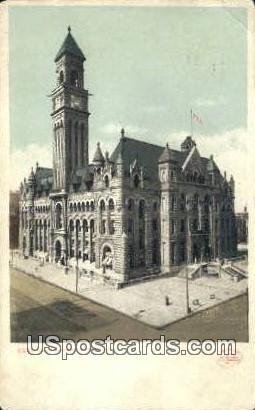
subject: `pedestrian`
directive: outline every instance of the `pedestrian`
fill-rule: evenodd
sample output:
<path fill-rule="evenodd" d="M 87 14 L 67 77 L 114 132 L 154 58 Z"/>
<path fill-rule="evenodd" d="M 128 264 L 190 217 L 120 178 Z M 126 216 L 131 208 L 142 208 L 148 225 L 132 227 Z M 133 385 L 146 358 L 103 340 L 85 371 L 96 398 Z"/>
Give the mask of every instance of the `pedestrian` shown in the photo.
<path fill-rule="evenodd" d="M 165 302 L 166 306 L 169 306 L 170 304 L 169 297 L 167 296 L 165 296 Z"/>

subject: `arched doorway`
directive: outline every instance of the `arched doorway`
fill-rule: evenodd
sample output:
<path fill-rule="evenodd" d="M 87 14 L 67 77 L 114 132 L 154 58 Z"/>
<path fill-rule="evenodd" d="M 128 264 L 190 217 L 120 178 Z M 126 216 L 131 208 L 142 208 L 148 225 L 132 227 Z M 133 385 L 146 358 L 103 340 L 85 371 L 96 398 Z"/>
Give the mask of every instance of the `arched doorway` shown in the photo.
<path fill-rule="evenodd" d="M 60 260 L 61 256 L 61 243 L 58 239 L 55 244 L 55 262 L 58 262 Z"/>
<path fill-rule="evenodd" d="M 113 265 L 114 259 L 112 250 L 110 246 L 109 245 L 105 245 L 103 248 L 102 257 L 102 263 L 103 271 L 105 272 L 106 269 L 112 270 L 113 269 Z"/>

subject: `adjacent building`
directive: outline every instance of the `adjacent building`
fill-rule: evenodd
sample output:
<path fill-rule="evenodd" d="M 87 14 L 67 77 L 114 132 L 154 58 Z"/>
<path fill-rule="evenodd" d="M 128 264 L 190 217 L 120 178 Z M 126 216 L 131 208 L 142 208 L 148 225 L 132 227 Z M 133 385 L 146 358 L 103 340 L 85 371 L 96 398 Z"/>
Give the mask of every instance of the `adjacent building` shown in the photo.
<path fill-rule="evenodd" d="M 159 146 L 128 137 L 122 128 L 118 144 L 112 154 L 103 153 L 98 142 L 93 158 L 89 160 L 88 146 L 89 130 L 89 94 L 84 76 L 85 57 L 68 28 L 68 33 L 55 59 L 56 69 L 56 86 L 51 95 L 52 101 L 53 169 L 41 167 L 38 163 L 21 185 L 20 216 L 20 250 L 29 256 L 34 256 L 40 252 L 48 256 L 51 261 L 67 264 L 74 258 L 85 263 L 105 275 L 117 277 L 119 282 L 126 282 L 138 276 L 178 270 L 184 264 L 231 256 L 236 254 L 236 231 L 234 207 L 235 184 L 232 176 L 227 181 L 226 174 L 222 175 L 212 156 L 208 158 L 201 156 L 191 135 L 185 138 L 178 151 L 167 146 Z"/>

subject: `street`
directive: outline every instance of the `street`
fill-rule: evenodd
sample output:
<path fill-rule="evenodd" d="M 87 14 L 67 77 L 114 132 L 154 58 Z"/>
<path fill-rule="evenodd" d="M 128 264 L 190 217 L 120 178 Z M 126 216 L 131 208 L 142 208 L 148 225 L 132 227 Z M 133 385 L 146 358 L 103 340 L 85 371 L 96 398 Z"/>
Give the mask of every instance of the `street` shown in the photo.
<path fill-rule="evenodd" d="M 57 335 L 60 339 L 69 338 L 76 340 L 83 338 L 90 340 L 97 338 L 106 338 L 109 334 L 113 338 L 131 339 L 154 338 L 164 335 L 168 338 L 186 341 L 192 338 L 202 339 L 232 339 L 243 342 L 248 342 L 248 299 L 246 294 L 236 298 L 160 329 L 156 329 L 109 308 L 85 298 L 64 290 L 23 273 L 15 269 L 11 269 L 11 342 L 26 342 L 27 335 L 31 335 L 35 341 L 38 335 Z"/>

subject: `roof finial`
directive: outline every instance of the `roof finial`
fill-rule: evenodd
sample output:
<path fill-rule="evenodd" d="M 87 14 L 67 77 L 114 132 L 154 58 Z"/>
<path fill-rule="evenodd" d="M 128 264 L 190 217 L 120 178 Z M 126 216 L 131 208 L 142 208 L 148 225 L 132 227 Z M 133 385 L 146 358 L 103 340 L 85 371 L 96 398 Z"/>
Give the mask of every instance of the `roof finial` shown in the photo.
<path fill-rule="evenodd" d="M 68 29 L 69 34 L 71 32 L 71 28 L 69 24 Z"/>
<path fill-rule="evenodd" d="M 125 131 L 123 127 L 121 130 L 121 138 L 124 138 L 125 134 Z"/>

